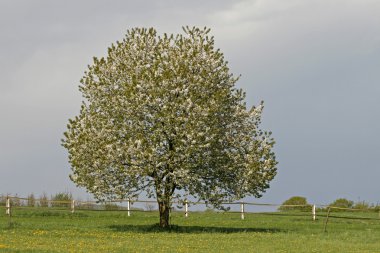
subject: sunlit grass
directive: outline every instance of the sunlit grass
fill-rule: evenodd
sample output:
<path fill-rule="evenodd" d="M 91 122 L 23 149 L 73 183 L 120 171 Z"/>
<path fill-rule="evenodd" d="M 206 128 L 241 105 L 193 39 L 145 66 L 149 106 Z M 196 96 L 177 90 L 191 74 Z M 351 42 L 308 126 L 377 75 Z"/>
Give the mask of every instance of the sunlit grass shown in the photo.
<path fill-rule="evenodd" d="M 376 213 L 331 213 L 332 216 L 348 217 L 350 219 L 330 218 L 326 234 L 323 230 L 325 220 L 324 213 L 320 213 L 319 219 L 313 223 L 310 213 L 284 213 L 246 214 L 245 220 L 241 220 L 239 213 L 190 213 L 189 217 L 185 218 L 183 213 L 172 213 L 171 218 L 172 228 L 168 230 L 162 230 L 155 225 L 158 221 L 158 214 L 154 212 L 134 212 L 130 218 L 125 211 L 78 211 L 72 215 L 67 209 L 58 211 L 45 209 L 15 210 L 10 224 L 4 210 L 0 208 L 0 252 L 372 252 L 380 252 L 380 221 Z M 368 219 L 351 219 L 356 216 Z"/>

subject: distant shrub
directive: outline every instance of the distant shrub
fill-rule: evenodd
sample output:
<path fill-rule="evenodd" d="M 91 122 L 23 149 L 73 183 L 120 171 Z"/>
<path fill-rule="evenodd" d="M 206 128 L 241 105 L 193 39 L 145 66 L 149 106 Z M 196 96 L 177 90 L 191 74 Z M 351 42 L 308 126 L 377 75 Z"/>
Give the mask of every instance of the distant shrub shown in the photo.
<path fill-rule="evenodd" d="M 372 210 L 375 212 L 380 212 L 380 205 L 378 204 L 377 204 L 373 206 Z"/>
<path fill-rule="evenodd" d="M 22 206 L 22 203 L 18 196 L 18 194 L 17 194 L 14 196 L 15 197 L 10 199 L 11 205 L 12 206 L 17 206 L 15 207 L 19 206 Z"/>
<path fill-rule="evenodd" d="M 41 207 L 48 207 L 49 205 L 49 200 L 47 194 L 44 192 L 39 198 L 38 205 Z"/>
<path fill-rule="evenodd" d="M 332 207 L 343 208 L 353 208 L 354 204 L 354 202 L 350 200 L 343 198 L 338 198 L 333 202 L 328 205 L 328 206 Z M 343 209 L 333 209 L 334 212 L 339 211 L 346 211 Z"/>
<path fill-rule="evenodd" d="M 101 205 L 96 204 L 88 202 L 83 202 L 85 203 L 78 202 L 79 206 L 75 208 L 82 209 L 93 210 L 97 210 L 102 209 L 101 206 Z"/>
<path fill-rule="evenodd" d="M 216 212 L 213 208 L 209 207 L 208 207 L 203 211 L 206 213 L 215 213 Z"/>
<path fill-rule="evenodd" d="M 355 203 L 356 204 L 352 207 L 355 209 L 361 209 L 366 210 L 370 209 L 370 204 L 364 201 L 362 201 Z"/>
<path fill-rule="evenodd" d="M 6 204 L 6 196 L 2 194 L 0 196 L 0 206 L 5 206 Z"/>
<path fill-rule="evenodd" d="M 120 209 L 118 205 L 114 203 L 107 203 L 104 205 L 104 209 L 107 210 L 111 211 L 118 210 Z"/>
<path fill-rule="evenodd" d="M 145 209 L 148 211 L 152 211 L 156 210 L 156 206 L 154 204 L 150 203 L 146 203 L 145 205 Z"/>
<path fill-rule="evenodd" d="M 298 196 L 294 196 L 283 202 L 281 206 L 278 209 L 278 210 L 283 211 L 296 210 L 305 211 L 310 210 L 310 206 L 307 202 L 307 199 L 304 197 Z"/>
<path fill-rule="evenodd" d="M 69 207 L 71 206 L 71 202 L 73 198 L 72 199 L 72 194 L 68 192 L 60 192 L 51 197 L 52 202 L 51 203 L 52 206 L 55 207 Z"/>
<path fill-rule="evenodd" d="M 354 206 L 354 202 L 350 200 L 344 198 L 341 198 L 337 199 L 328 206 L 331 206 L 343 208 L 352 208 Z"/>
<path fill-rule="evenodd" d="M 35 197 L 33 193 L 32 192 L 29 196 L 28 194 L 27 202 L 27 206 L 32 207 L 33 207 L 37 204 L 36 203 Z"/>

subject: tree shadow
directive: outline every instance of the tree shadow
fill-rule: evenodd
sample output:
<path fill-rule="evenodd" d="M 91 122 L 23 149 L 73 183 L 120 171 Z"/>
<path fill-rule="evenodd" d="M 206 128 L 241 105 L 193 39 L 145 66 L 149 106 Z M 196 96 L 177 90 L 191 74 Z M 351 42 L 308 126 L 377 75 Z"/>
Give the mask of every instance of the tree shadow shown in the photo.
<path fill-rule="evenodd" d="M 158 232 L 181 233 L 243 233 L 273 233 L 286 232 L 287 230 L 280 229 L 274 228 L 255 228 L 233 227 L 216 227 L 194 226 L 184 226 L 172 225 L 167 228 L 162 228 L 157 224 L 152 225 L 112 225 L 108 227 L 114 231 L 121 232 L 134 232 L 145 233 Z"/>

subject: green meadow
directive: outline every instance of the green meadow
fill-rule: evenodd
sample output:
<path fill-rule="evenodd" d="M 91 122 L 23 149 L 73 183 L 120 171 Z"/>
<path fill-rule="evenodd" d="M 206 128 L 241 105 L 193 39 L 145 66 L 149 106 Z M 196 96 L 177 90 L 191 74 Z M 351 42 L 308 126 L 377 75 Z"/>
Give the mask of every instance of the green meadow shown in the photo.
<path fill-rule="evenodd" d="M 324 231 L 326 213 L 319 212 L 317 220 L 313 222 L 309 213 L 297 212 L 256 213 L 246 214 L 245 219 L 241 221 L 239 213 L 199 212 L 191 212 L 187 218 L 180 212 L 171 213 L 171 229 L 163 230 L 157 227 L 158 213 L 154 212 L 133 212 L 129 218 L 125 211 L 76 211 L 73 215 L 67 210 L 59 210 L 39 208 L 29 209 L 14 209 L 11 221 L 5 214 L 4 208 L 0 208 L 0 252 L 309 252 L 348 252 L 369 253 L 380 252 L 380 222 L 378 213 L 354 213 L 332 212 L 327 225 L 327 232 Z"/>

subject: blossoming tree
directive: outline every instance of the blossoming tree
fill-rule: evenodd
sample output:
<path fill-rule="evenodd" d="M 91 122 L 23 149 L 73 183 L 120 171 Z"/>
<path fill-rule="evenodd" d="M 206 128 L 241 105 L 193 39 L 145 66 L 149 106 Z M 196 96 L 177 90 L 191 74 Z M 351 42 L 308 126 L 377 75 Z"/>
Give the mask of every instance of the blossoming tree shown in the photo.
<path fill-rule="evenodd" d="M 106 58 L 95 58 L 82 78 L 80 88 L 84 99 L 79 115 L 70 120 L 62 144 L 68 150 L 72 173 L 69 177 L 79 186 L 84 187 L 99 200 L 109 200 L 117 198 L 136 198 L 141 192 L 157 199 L 159 210 L 161 227 L 169 227 L 169 213 L 173 199 L 184 200 L 190 196 L 194 199 L 203 200 L 218 208 L 223 201 L 230 201 L 249 196 L 260 197 L 276 174 L 276 161 L 273 149 L 274 142 L 270 132 L 263 131 L 259 127 L 263 104 L 247 110 L 244 100 L 245 93 L 234 86 L 238 79 L 231 74 L 222 53 L 214 47 L 214 38 L 209 35 L 209 29 L 190 28 L 186 27 L 183 35 L 166 35 L 158 36 L 155 29 L 136 28 L 129 30 L 124 39 L 110 47 Z"/>

